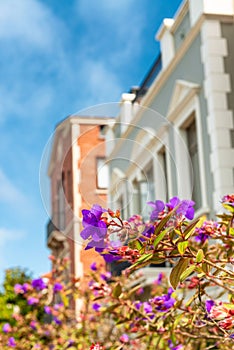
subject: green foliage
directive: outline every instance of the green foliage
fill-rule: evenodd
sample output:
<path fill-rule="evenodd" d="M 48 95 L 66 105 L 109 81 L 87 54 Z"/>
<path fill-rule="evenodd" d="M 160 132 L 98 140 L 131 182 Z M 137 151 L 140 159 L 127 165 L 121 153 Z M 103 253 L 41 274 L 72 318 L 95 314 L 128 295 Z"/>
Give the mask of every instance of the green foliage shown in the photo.
<path fill-rule="evenodd" d="M 16 294 L 14 290 L 14 285 L 19 284 L 30 283 L 31 279 L 31 273 L 27 269 L 23 269 L 19 267 L 14 267 L 16 268 L 6 269 L 2 287 L 2 291 L 0 294 L 0 325 L 7 322 L 12 324 L 16 323 L 12 319 L 12 314 L 16 308 L 20 308 L 21 312 L 23 315 L 27 314 L 30 308 L 27 304 L 26 300 L 20 294 Z"/>

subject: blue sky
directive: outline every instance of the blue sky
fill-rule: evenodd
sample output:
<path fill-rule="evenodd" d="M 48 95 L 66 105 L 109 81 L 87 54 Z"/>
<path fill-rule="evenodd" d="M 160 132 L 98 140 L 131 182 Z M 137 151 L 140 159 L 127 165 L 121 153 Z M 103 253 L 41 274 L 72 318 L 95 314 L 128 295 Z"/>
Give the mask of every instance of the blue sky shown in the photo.
<path fill-rule="evenodd" d="M 155 41 L 154 36 L 163 19 L 174 15 L 181 1 L 177 0 L 58 0 L 0 0 L 0 154 L 0 279 L 5 268 L 16 266 L 28 268 L 37 275 L 49 271 L 48 252 L 45 242 L 45 226 L 48 219 L 40 194 L 39 177 L 40 162 L 44 148 L 57 123 L 68 115 L 100 103 L 118 102 L 122 92 L 127 92 L 131 86 L 138 85 L 146 74 L 159 51 L 159 46 Z"/>

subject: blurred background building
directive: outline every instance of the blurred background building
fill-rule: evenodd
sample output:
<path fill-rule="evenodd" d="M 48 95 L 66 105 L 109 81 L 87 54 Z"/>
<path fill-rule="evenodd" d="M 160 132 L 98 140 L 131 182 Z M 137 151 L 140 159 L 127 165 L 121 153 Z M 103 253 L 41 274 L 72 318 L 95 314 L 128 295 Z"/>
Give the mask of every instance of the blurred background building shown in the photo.
<path fill-rule="evenodd" d="M 122 95 L 120 113 L 116 119 L 116 123 L 106 130 L 108 144 L 107 154 L 110 170 L 109 200 L 118 208 L 122 208 L 123 217 L 128 217 L 135 213 L 141 213 L 145 218 L 149 211 L 145 203 L 150 200 L 160 199 L 165 201 L 176 195 L 183 199 L 192 198 L 196 203 L 196 216 L 205 215 L 212 217 L 219 208 L 220 198 L 225 194 L 234 192 L 234 96 L 233 92 L 234 78 L 234 1 L 190 0 L 184 1 L 173 19 L 165 19 L 155 36 L 160 41 L 161 53 L 140 86 L 132 88 L 129 93 Z"/>
<path fill-rule="evenodd" d="M 174 196 L 178 196 L 182 199 L 193 199 L 196 203 L 196 216 L 205 215 L 212 218 L 219 209 L 219 202 L 222 196 L 234 192 L 234 97 L 233 93 L 234 79 L 234 0 L 186 0 L 181 5 L 173 19 L 165 19 L 155 36 L 160 42 L 161 52 L 140 86 L 132 88 L 128 93 L 123 93 L 120 103 L 120 112 L 114 121 L 106 118 L 70 117 L 57 126 L 55 134 L 49 169 L 51 185 L 52 218 L 48 225 L 47 240 L 48 246 L 56 256 L 71 256 L 73 275 L 81 277 L 92 261 L 100 261 L 100 257 L 93 251 L 84 251 L 78 235 L 81 229 L 81 209 L 90 207 L 95 203 L 121 210 L 123 218 L 127 218 L 134 214 L 140 214 L 147 219 L 150 209 L 146 206 L 147 201 L 158 199 L 165 201 Z M 109 170 L 108 199 L 107 201 L 107 166 Z M 152 271 L 147 268 L 148 274 L 152 281 Z M 154 276 L 160 271 L 161 267 L 156 269 Z"/>
<path fill-rule="evenodd" d="M 95 261 L 103 265 L 103 258 L 97 253 L 93 249 L 85 251 L 79 233 L 82 229 L 82 217 L 81 210 L 85 208 L 90 208 L 95 202 L 106 208 L 106 201 L 108 174 L 107 169 L 104 163 L 105 151 L 105 140 L 103 134 L 103 129 L 109 119 L 108 118 L 79 116 L 71 116 L 56 126 L 48 171 L 51 185 L 51 220 L 49 220 L 47 227 L 47 244 L 54 256 L 58 258 L 69 257 L 71 264 L 71 274 L 77 278 L 83 277 L 86 272 L 90 271 L 90 265 Z"/>

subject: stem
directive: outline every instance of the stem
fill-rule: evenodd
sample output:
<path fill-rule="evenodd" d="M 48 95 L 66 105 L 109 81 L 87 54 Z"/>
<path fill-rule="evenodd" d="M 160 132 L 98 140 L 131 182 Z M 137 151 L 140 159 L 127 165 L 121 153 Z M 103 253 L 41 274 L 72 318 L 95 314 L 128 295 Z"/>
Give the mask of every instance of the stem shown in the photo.
<path fill-rule="evenodd" d="M 230 288 L 227 286 L 226 286 L 222 283 L 221 283 L 214 279 L 214 276 L 212 276 L 206 275 L 206 278 L 214 283 L 219 286 L 225 289 L 233 294 L 234 292 L 234 290 Z"/>
<path fill-rule="evenodd" d="M 205 262 L 209 265 L 215 268 L 216 269 L 217 269 L 228 274 L 232 277 L 234 277 L 234 273 L 233 273 L 226 269 L 211 262 L 212 261 L 206 260 L 204 257 L 203 262 Z"/>

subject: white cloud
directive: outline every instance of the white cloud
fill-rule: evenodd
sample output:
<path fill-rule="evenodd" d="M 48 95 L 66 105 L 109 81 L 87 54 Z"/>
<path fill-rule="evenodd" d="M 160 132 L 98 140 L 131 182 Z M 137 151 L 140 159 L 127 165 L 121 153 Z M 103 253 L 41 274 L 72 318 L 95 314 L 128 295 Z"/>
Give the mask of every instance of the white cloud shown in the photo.
<path fill-rule="evenodd" d="M 27 199 L 6 175 L 0 168 L 0 203 L 5 203 L 13 205 L 16 205 L 20 207 L 26 205 L 27 201 Z"/>
<path fill-rule="evenodd" d="M 82 79 L 86 79 L 85 94 L 86 92 L 86 103 L 92 103 L 95 97 L 96 103 L 109 101 L 110 95 L 110 91 L 112 96 L 120 96 L 121 91 L 122 91 L 120 83 L 117 76 L 104 62 L 100 62 L 86 59 L 80 68 L 82 76 L 83 75 Z"/>
<path fill-rule="evenodd" d="M 101 15 L 102 19 L 104 17 L 108 19 L 110 20 L 108 21 L 115 21 L 119 15 L 120 16 L 121 16 L 132 10 L 132 6 L 136 3 L 132 0 L 125 1 L 127 0 L 108 0 L 90 1 L 88 5 L 86 0 L 77 0 L 76 3 L 76 8 L 80 15 L 86 19 L 89 18 L 93 18 L 97 19 L 98 15 Z"/>
<path fill-rule="evenodd" d="M 17 241 L 25 237 L 25 232 L 20 230 L 4 228 L 5 227 L 0 227 L 0 271 L 2 272 L 1 270 L 5 269 L 7 262 L 4 255 L 5 248 L 8 243 L 13 241 Z M 0 273 L 0 278 L 4 277 L 3 276 L 2 277 Z"/>
<path fill-rule="evenodd" d="M 25 232 L 21 231 L 22 230 L 17 230 L 0 227 L 0 245 L 1 249 L 8 241 L 14 241 L 22 239 L 24 236 L 25 238 Z"/>
<path fill-rule="evenodd" d="M 40 2 L 36 0 L 0 0 L 0 39 L 15 39 L 21 43 L 45 50 L 51 50 L 54 46 L 56 42 L 56 28 L 61 25 L 59 22 L 49 9 Z"/>
<path fill-rule="evenodd" d="M 104 0 L 87 2 L 86 0 L 76 0 L 76 11 L 86 24 L 87 35 L 89 35 L 90 39 L 90 45 L 87 45 L 87 37 L 86 35 L 86 40 L 83 44 L 84 50 L 95 50 L 106 45 L 105 52 L 106 56 L 111 58 L 111 62 L 115 61 L 121 63 L 137 55 L 142 48 L 143 40 L 143 30 L 145 26 L 146 20 L 144 17 L 144 13 L 141 9 L 140 4 L 132 0 Z M 99 37 L 94 38 L 97 32 Z"/>

